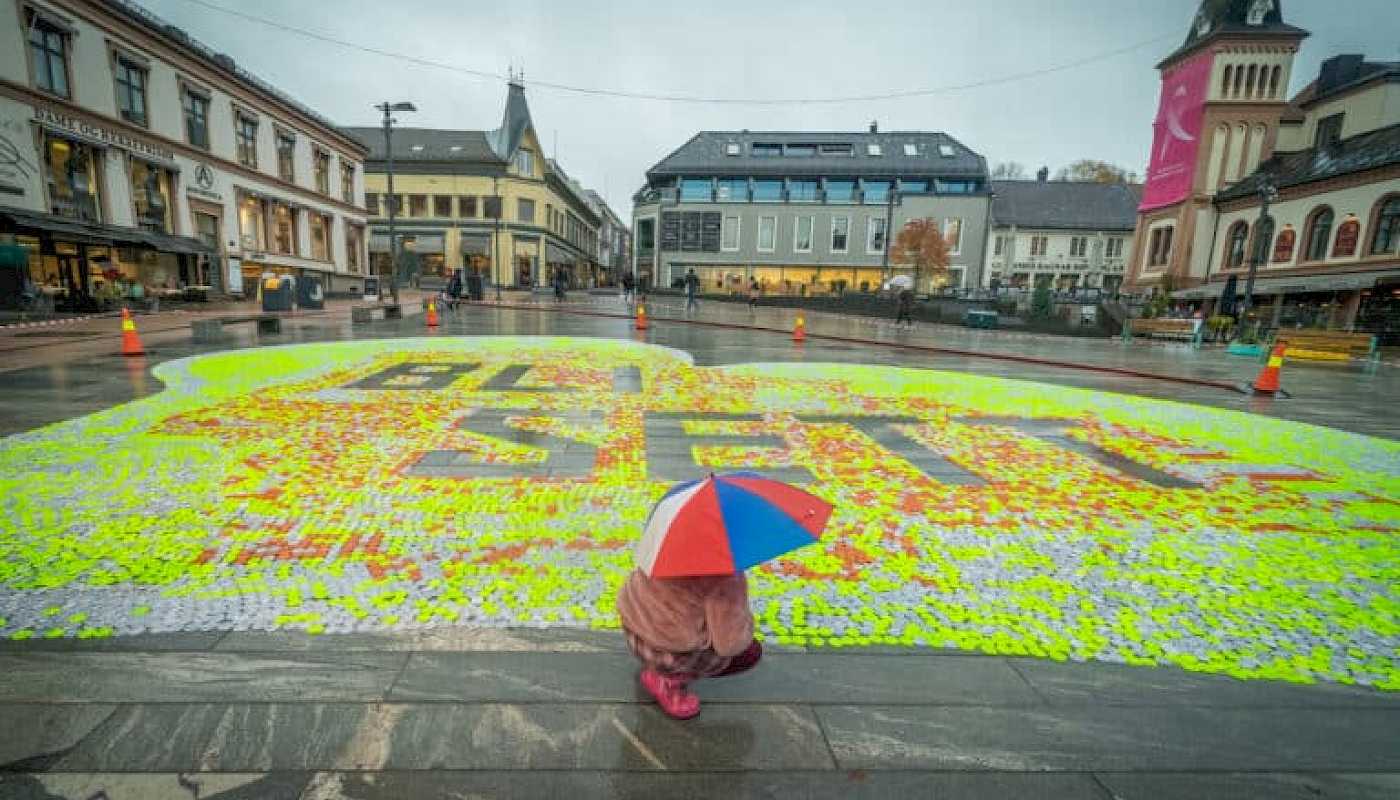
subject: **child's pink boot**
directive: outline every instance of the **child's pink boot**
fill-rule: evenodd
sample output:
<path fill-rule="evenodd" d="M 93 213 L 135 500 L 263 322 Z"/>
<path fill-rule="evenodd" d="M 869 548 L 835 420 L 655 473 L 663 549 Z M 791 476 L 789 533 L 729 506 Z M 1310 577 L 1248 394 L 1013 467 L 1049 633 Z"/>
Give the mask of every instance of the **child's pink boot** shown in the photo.
<path fill-rule="evenodd" d="M 700 714 L 700 702 L 699 697 L 687 690 L 687 678 L 679 676 L 666 676 L 650 669 L 642 669 L 640 676 L 640 680 L 645 689 L 651 694 L 661 708 L 667 715 L 680 720 L 690 719 Z"/>

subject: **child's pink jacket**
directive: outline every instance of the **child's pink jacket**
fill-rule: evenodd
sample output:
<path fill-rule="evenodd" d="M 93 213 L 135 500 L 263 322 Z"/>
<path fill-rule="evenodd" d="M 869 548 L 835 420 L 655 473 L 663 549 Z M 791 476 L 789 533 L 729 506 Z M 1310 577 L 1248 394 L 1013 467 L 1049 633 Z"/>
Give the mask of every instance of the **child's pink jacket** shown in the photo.
<path fill-rule="evenodd" d="M 720 656 L 731 657 L 743 652 L 753 640 L 754 620 L 748 604 L 746 577 L 742 574 L 718 577 L 654 579 L 635 569 L 618 593 L 618 607 L 624 627 L 654 647 L 674 653 L 685 653 L 712 648 Z"/>

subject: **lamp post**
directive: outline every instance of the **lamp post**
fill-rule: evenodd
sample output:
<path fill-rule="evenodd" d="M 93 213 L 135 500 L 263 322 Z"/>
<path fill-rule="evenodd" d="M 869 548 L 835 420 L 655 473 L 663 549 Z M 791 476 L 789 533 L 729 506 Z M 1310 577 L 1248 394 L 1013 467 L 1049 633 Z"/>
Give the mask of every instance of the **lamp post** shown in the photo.
<path fill-rule="evenodd" d="M 1278 192 L 1271 182 L 1265 181 L 1258 190 L 1261 203 L 1260 212 L 1256 225 L 1256 240 L 1252 249 L 1244 293 L 1244 297 L 1240 312 L 1240 326 L 1244 325 L 1252 308 L 1252 299 L 1257 271 L 1272 240 L 1273 228 L 1271 223 L 1268 231 L 1269 235 L 1267 242 L 1263 237 L 1265 221 L 1269 219 L 1268 214 L 1269 204 L 1278 198 Z"/>
<path fill-rule="evenodd" d="M 385 144 L 387 178 L 388 218 L 391 263 L 390 276 L 390 286 L 392 299 L 396 305 L 399 301 L 397 275 L 399 267 L 398 248 L 395 223 L 396 217 L 396 196 L 394 192 L 394 160 L 392 148 L 392 125 L 394 120 L 391 112 L 416 112 L 416 107 L 410 102 L 405 101 L 392 103 L 386 101 L 375 106 L 383 112 L 383 125 Z"/>

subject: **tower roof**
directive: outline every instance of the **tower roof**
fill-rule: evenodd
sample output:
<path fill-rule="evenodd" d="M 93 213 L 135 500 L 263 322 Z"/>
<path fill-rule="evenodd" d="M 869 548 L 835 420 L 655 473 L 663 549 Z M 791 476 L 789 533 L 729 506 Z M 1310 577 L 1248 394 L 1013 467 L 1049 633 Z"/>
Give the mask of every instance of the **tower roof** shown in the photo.
<path fill-rule="evenodd" d="M 1182 45 L 1158 64 L 1158 69 L 1163 68 L 1219 38 L 1257 35 L 1282 36 L 1301 39 L 1309 35 L 1308 31 L 1284 22 L 1281 7 L 1281 0 L 1202 0 Z"/>
<path fill-rule="evenodd" d="M 510 160 L 523 139 L 526 130 L 533 127 L 529 109 L 525 99 L 523 83 L 512 79 L 509 83 L 508 95 L 501 125 L 498 129 L 487 133 L 487 138 L 494 152 L 503 160 Z"/>

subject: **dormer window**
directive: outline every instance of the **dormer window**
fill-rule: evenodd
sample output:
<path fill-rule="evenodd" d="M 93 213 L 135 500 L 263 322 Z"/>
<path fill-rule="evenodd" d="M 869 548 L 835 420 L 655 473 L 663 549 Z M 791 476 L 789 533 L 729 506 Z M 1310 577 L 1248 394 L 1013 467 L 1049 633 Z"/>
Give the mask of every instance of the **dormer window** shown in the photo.
<path fill-rule="evenodd" d="M 869 143 L 866 148 L 868 156 L 882 156 L 882 149 L 880 144 L 874 143 Z"/>
<path fill-rule="evenodd" d="M 740 156 L 740 145 L 735 142 L 730 142 L 726 144 L 725 152 L 727 156 Z"/>
<path fill-rule="evenodd" d="M 956 151 L 953 146 L 946 144 L 940 144 L 938 148 L 941 157 L 950 158 L 956 156 Z"/>
<path fill-rule="evenodd" d="M 782 144 L 778 143 L 755 143 L 751 145 L 751 154 L 755 157 L 781 157 L 783 150 Z"/>
<path fill-rule="evenodd" d="M 913 157 L 918 155 L 918 149 L 916 144 L 910 143 L 904 143 L 903 148 L 904 156 Z"/>
<path fill-rule="evenodd" d="M 412 152 L 422 152 L 424 149 L 424 145 L 419 144 L 415 144 L 410 147 Z"/>
<path fill-rule="evenodd" d="M 853 149 L 852 144 L 838 143 L 836 144 L 820 144 L 819 151 L 822 156 L 853 156 Z"/>
<path fill-rule="evenodd" d="M 525 149 L 521 149 L 516 152 L 515 159 L 515 165 L 518 172 L 523 176 L 534 176 L 533 161 L 533 153 Z"/>

